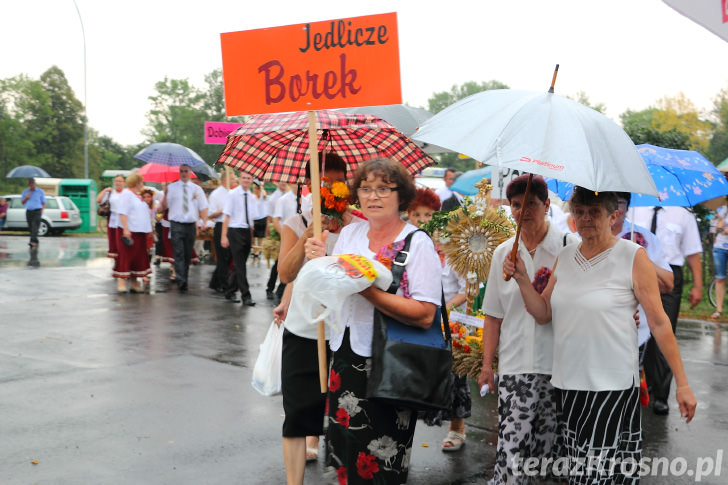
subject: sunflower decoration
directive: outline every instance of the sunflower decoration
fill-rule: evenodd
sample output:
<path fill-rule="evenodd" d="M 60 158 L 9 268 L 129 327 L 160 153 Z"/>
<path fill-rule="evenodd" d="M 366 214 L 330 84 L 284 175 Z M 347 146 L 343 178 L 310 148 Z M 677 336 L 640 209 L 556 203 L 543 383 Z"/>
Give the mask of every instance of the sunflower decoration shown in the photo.
<path fill-rule="evenodd" d="M 441 220 L 435 236 L 439 238 L 440 246 L 450 266 L 460 275 L 466 279 L 466 293 L 468 314 L 472 314 L 472 308 L 475 297 L 478 295 L 480 282 L 487 280 L 493 253 L 497 246 L 511 237 L 514 226 L 503 210 L 491 207 L 489 203 L 492 186 L 484 181 L 476 184 L 480 192 L 471 200 L 467 198 L 465 204 L 448 214 L 446 226 Z"/>

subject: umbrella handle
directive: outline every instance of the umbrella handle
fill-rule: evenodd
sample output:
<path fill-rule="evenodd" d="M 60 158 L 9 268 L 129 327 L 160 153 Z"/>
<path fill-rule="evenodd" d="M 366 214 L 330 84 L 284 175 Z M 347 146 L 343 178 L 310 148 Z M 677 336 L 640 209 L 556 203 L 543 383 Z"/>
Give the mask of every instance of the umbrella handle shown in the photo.
<path fill-rule="evenodd" d="M 554 93 L 554 88 L 557 75 L 558 74 L 559 64 L 556 64 L 553 76 L 551 85 L 548 91 L 548 93 Z"/>
<path fill-rule="evenodd" d="M 517 226 L 517 230 L 512 250 L 510 255 L 510 259 L 515 267 L 517 252 L 518 254 L 518 247 L 522 224 L 522 219 L 524 214 L 527 207 L 533 176 L 533 174 L 529 174 L 529 176 L 525 192 Z M 512 276 L 504 274 L 503 276 L 505 281 L 509 281 Z"/>

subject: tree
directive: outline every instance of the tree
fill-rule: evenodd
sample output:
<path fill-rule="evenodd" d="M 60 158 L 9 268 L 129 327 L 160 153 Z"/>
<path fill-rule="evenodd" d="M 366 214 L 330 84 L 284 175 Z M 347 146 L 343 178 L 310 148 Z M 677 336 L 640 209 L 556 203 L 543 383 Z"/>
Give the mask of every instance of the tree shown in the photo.
<path fill-rule="evenodd" d="M 674 127 L 666 130 L 662 130 L 655 126 L 653 121 L 655 117 L 656 108 L 651 108 L 637 112 L 629 110 L 620 115 L 623 128 L 636 145 L 643 144 L 650 144 L 667 148 L 684 149 L 690 149 L 690 142 L 688 134 L 681 131 Z"/>
<path fill-rule="evenodd" d="M 665 97 L 657 102 L 657 106 L 638 112 L 628 111 L 622 114 L 621 118 L 624 129 L 630 136 L 635 144 L 648 143 L 668 148 L 695 150 L 703 154 L 707 153 L 709 142 L 713 127 L 709 121 L 701 120 L 698 112 L 690 100 L 681 93 L 675 97 Z"/>
<path fill-rule="evenodd" d="M 711 113 L 714 121 L 714 125 L 707 152 L 707 157 L 717 165 L 728 158 L 728 89 L 722 89 L 714 100 L 714 106 Z"/>
<path fill-rule="evenodd" d="M 148 126 L 144 131 L 149 143 L 158 142 L 171 142 L 183 145 L 195 151 L 209 164 L 214 164 L 223 149 L 219 145 L 205 145 L 204 140 L 204 122 L 211 121 L 243 122 L 241 117 L 230 118 L 225 115 L 222 75 L 221 70 L 217 69 L 205 76 L 207 87 L 204 91 L 192 86 L 188 80 L 178 80 L 166 78 L 155 85 L 156 95 L 148 97 L 152 102 L 152 109 L 147 113 Z"/>

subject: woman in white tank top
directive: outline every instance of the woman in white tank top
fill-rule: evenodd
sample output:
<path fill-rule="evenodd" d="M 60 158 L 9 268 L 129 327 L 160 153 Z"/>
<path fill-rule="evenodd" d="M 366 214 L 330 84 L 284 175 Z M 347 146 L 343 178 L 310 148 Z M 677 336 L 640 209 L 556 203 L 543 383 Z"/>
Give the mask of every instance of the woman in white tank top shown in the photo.
<path fill-rule="evenodd" d="M 542 294 L 538 294 L 531 284 L 522 261 L 518 258 L 515 265 L 506 257 L 504 271 L 516 280 L 528 310 L 540 324 L 552 323 L 554 335 L 554 357 L 552 379 L 564 424 L 563 443 L 569 471 L 579 469 L 582 475 L 569 474 L 569 483 L 592 483 L 595 479 L 609 477 L 621 483 L 638 483 L 641 454 L 637 329 L 633 318 L 638 302 L 644 307 L 652 333 L 672 370 L 677 384 L 676 397 L 682 415 L 689 422 L 693 417 L 697 403 L 688 383 L 675 337 L 661 303 L 656 274 L 644 249 L 635 244 L 611 235 L 611 225 L 616 221 L 617 195 L 612 192 L 596 192 L 575 186 L 570 203 L 577 229 L 582 239 L 582 244 L 566 246 L 559 254 L 552 277 Z M 577 463 L 588 463 L 591 467 L 576 467 Z"/>

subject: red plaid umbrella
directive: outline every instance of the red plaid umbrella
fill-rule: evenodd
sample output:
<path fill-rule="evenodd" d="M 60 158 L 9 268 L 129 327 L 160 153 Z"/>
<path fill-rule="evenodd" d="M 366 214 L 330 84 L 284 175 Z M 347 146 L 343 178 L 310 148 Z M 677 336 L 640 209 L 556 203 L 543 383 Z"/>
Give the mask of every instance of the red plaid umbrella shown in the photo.
<path fill-rule="evenodd" d="M 255 178 L 266 181 L 293 183 L 303 182 L 309 157 L 308 116 L 307 112 L 256 115 L 228 136 L 228 141 L 216 163 L 247 171 Z M 344 113 L 330 110 L 315 111 L 318 140 L 318 151 L 334 152 L 348 163 L 348 172 L 353 175 L 359 163 L 380 156 L 386 157 L 403 164 L 413 175 L 436 162 L 410 139 L 387 122 L 370 115 Z"/>

